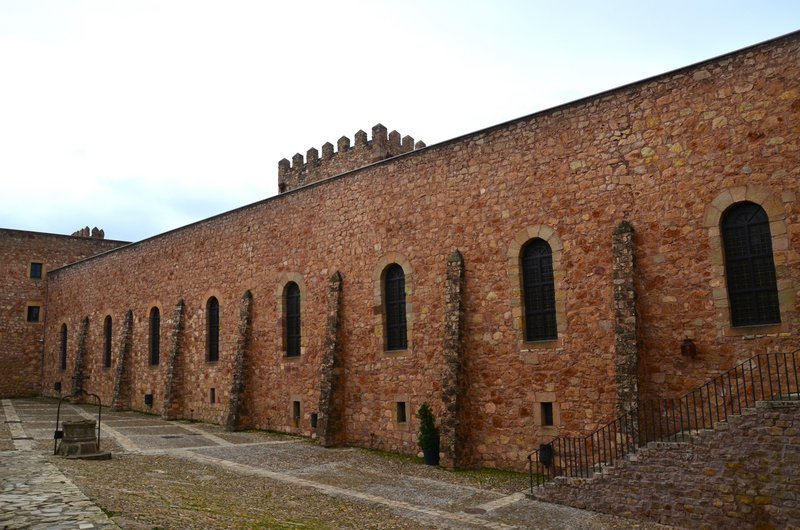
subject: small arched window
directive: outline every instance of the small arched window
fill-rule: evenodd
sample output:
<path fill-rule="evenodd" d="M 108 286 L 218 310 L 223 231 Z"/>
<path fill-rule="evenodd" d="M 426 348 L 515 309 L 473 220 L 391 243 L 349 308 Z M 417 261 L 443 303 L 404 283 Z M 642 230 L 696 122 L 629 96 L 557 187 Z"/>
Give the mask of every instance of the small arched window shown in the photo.
<path fill-rule="evenodd" d="M 286 356 L 299 356 L 301 352 L 301 299 L 299 286 L 294 282 L 289 282 L 284 289 L 284 328 Z"/>
<path fill-rule="evenodd" d="M 104 326 L 103 330 L 104 334 L 103 351 L 103 364 L 105 368 L 111 367 L 112 347 L 112 320 L 111 316 L 106 316 L 104 322 Z"/>
<path fill-rule="evenodd" d="M 405 275 L 402 267 L 396 263 L 388 266 L 384 274 L 384 301 L 386 344 L 386 350 L 402 350 L 407 348 L 406 294 L 405 289 Z"/>
<path fill-rule="evenodd" d="M 206 308 L 207 322 L 207 361 L 212 362 L 217 362 L 219 358 L 219 305 L 218 301 L 215 297 L 211 297 L 207 302 Z"/>
<path fill-rule="evenodd" d="M 521 260 L 524 314 L 525 318 L 525 341 L 532 341 L 553 340 L 557 338 L 555 294 L 551 247 L 546 241 L 537 238 L 530 241 L 523 248 L 521 254 Z"/>
<path fill-rule="evenodd" d="M 764 209 L 757 204 L 750 202 L 741 202 L 730 207 L 723 215 L 721 225 L 724 253 L 726 278 L 732 326 L 742 326 L 780 323 L 780 315 L 778 294 L 770 231 L 769 219 Z"/>
<path fill-rule="evenodd" d="M 160 310 L 156 307 L 152 307 L 150 314 L 150 339 L 149 343 L 150 349 L 150 365 L 154 366 L 159 364 L 160 360 Z"/>
<path fill-rule="evenodd" d="M 67 340 L 68 336 L 67 331 L 67 324 L 62 324 L 60 332 L 60 370 L 66 370 L 67 366 Z"/>

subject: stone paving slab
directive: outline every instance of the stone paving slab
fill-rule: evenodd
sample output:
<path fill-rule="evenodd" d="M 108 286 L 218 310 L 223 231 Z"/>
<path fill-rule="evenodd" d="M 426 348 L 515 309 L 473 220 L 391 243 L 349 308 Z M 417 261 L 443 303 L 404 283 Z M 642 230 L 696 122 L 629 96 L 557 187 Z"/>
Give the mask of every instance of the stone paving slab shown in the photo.
<path fill-rule="evenodd" d="M 202 436 L 164 435 L 128 435 L 126 432 L 126 436 L 141 450 L 172 450 L 192 447 L 217 446 L 214 442 L 206 439 Z"/>
<path fill-rule="evenodd" d="M 198 436 L 202 434 L 193 432 L 178 425 L 169 424 L 165 425 L 161 424 L 162 425 L 153 425 L 130 427 L 117 425 L 115 430 L 120 430 L 120 427 L 124 428 L 126 436 L 138 435 L 155 436 L 175 435 L 190 436 Z"/>
<path fill-rule="evenodd" d="M 281 444 L 239 446 L 234 450 L 229 448 L 213 447 L 196 450 L 198 454 L 227 460 L 244 465 L 259 465 L 278 472 L 288 472 L 331 463 L 333 456 L 337 464 L 342 465 L 347 463 L 351 455 L 349 450 L 333 448 L 321 453 L 319 447 L 301 440 L 296 440 L 293 442 Z"/>
<path fill-rule="evenodd" d="M 102 424 L 116 428 L 119 427 L 134 427 L 138 426 L 145 427 L 149 427 L 153 426 L 153 419 L 127 418 L 110 418 L 102 417 Z"/>
<path fill-rule="evenodd" d="M 92 529 L 118 529 L 118 527 L 53 465 L 46 461 L 42 455 L 29 451 L 2 451 L 0 457 L 0 527 L 11 529 L 87 530 Z"/>

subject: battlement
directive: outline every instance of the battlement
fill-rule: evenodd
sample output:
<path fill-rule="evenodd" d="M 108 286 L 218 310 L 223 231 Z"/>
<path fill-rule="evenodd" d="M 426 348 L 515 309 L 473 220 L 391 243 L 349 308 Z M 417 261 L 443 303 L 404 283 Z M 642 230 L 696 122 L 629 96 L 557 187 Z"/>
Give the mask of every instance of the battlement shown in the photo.
<path fill-rule="evenodd" d="M 95 227 L 91 229 L 87 226 L 72 233 L 71 236 L 87 238 L 104 239 L 105 234 L 103 229 L 99 229 Z"/>
<path fill-rule="evenodd" d="M 425 147 L 425 142 L 416 141 L 410 136 L 401 137 L 397 130 L 387 134 L 387 129 L 381 123 L 372 127 L 372 140 L 367 140 L 367 133 L 361 130 L 355 133 L 353 147 L 348 137 L 342 136 L 337 143 L 337 151 L 329 141 L 322 145 L 322 157 L 317 149 L 312 147 L 307 152 L 305 160 L 302 154 L 298 153 L 293 156 L 291 162 L 285 158 L 279 161 L 278 166 L 279 191 L 282 193 L 296 188 L 368 165 L 372 163 Z"/>

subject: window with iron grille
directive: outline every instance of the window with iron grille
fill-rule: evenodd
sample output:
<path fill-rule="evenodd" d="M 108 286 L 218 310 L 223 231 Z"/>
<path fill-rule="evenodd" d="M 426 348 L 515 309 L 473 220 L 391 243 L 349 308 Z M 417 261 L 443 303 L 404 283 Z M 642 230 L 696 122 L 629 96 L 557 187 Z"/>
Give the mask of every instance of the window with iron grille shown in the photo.
<path fill-rule="evenodd" d="M 29 275 L 31 279 L 42 279 L 42 273 L 43 267 L 42 263 L 35 262 L 31 262 L 30 265 L 30 275 Z"/>
<path fill-rule="evenodd" d="M 154 366 L 159 364 L 160 358 L 160 313 L 159 308 L 155 307 L 151 309 L 150 316 L 150 365 Z"/>
<path fill-rule="evenodd" d="M 729 208 L 722 218 L 721 228 L 724 250 L 726 278 L 732 326 L 742 326 L 780 323 L 780 314 L 776 278 L 771 241 L 771 236 L 768 216 L 762 207 L 752 202 L 741 202 Z"/>
<path fill-rule="evenodd" d="M 103 364 L 105 368 L 110 368 L 112 363 L 111 361 L 112 353 L 112 320 L 111 316 L 105 316 L 103 332 L 104 334 L 103 351 Z"/>
<path fill-rule="evenodd" d="M 214 297 L 212 297 L 208 300 L 206 309 L 207 317 L 207 361 L 212 362 L 217 362 L 219 358 L 219 305 L 218 300 Z"/>
<path fill-rule="evenodd" d="M 301 355 L 301 299 L 299 286 L 294 282 L 290 282 L 285 286 L 284 293 L 284 328 L 286 356 L 292 357 Z"/>
<path fill-rule="evenodd" d="M 60 370 L 66 370 L 67 366 L 67 325 L 62 323 L 60 334 Z"/>
<path fill-rule="evenodd" d="M 557 338 L 555 295 L 551 248 L 547 242 L 541 239 L 534 239 L 523 247 L 521 258 L 522 263 L 523 301 L 525 312 L 525 341 L 532 341 L 553 340 Z"/>
<path fill-rule="evenodd" d="M 40 306 L 27 306 L 27 322 L 39 322 L 40 318 Z"/>
<path fill-rule="evenodd" d="M 407 333 L 405 287 L 405 275 L 401 266 L 397 264 L 392 264 L 385 270 L 384 286 L 385 321 L 386 331 L 386 350 L 402 350 L 407 348 Z"/>

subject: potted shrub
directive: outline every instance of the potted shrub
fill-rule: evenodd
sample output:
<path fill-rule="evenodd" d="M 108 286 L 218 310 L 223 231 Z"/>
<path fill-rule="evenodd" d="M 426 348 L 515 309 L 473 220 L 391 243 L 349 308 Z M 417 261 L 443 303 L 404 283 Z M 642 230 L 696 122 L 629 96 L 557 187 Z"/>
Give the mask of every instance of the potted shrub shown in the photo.
<path fill-rule="evenodd" d="M 428 403 L 424 402 L 420 407 L 417 413 L 417 417 L 419 420 L 419 430 L 418 443 L 423 452 L 425 465 L 439 465 L 439 457 L 440 443 L 439 432 L 435 425 L 432 411 Z"/>

